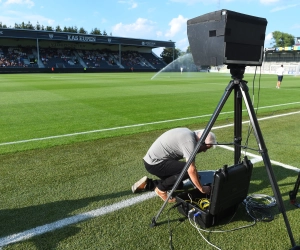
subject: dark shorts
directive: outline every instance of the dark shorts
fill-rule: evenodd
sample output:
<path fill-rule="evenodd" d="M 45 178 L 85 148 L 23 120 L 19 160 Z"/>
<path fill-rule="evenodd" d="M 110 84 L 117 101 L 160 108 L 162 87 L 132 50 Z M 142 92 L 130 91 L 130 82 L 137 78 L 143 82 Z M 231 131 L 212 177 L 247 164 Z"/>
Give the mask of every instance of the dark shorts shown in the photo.
<path fill-rule="evenodd" d="M 283 75 L 278 75 L 278 81 L 280 81 L 281 82 L 283 78 Z"/>
<path fill-rule="evenodd" d="M 155 185 L 162 191 L 164 191 L 171 190 L 178 178 L 186 164 L 186 163 L 182 161 L 172 160 L 167 160 L 155 165 L 151 165 L 144 161 L 143 160 L 146 169 L 148 172 L 160 178 L 161 180 L 156 181 Z M 183 177 L 182 180 L 188 179 L 189 177 L 188 173 L 186 172 Z"/>

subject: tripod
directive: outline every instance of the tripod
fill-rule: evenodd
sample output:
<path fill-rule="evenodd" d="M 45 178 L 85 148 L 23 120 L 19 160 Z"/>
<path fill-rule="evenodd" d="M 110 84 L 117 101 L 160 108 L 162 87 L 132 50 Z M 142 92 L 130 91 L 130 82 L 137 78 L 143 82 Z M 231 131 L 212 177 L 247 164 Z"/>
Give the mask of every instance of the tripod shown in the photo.
<path fill-rule="evenodd" d="M 250 120 L 259 149 L 261 155 L 265 165 L 267 172 L 278 207 L 279 211 L 282 213 L 293 249 L 299 249 L 295 244 L 295 242 L 286 213 L 283 202 L 275 176 L 272 168 L 271 163 L 265 143 L 258 123 L 248 90 L 247 82 L 243 80 L 242 81 L 245 70 L 245 65 L 228 65 L 233 80 L 231 80 L 226 88 L 224 93 L 211 118 L 191 155 L 173 187 L 163 205 L 156 216 L 153 217 L 151 227 L 157 226 L 157 220 L 173 193 L 177 188 L 183 177 L 196 155 L 201 146 L 205 144 L 205 140 L 211 129 L 232 91 L 234 90 L 234 160 L 235 164 L 240 163 L 242 134 L 242 99 L 244 100 Z"/>

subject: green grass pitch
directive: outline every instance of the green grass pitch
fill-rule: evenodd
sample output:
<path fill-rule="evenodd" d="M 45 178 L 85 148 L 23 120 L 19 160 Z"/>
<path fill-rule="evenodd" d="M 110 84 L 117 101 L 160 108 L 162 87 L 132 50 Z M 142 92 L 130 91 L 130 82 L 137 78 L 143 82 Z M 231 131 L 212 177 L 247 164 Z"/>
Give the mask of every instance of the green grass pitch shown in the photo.
<path fill-rule="evenodd" d="M 127 249 L 169 249 L 169 231 L 171 227 L 174 249 L 213 249 L 202 238 L 198 231 L 186 220 L 180 221 L 181 216 L 176 209 L 169 210 L 169 204 L 159 218 L 157 227 L 149 228 L 151 221 L 164 203 L 157 197 L 147 199 L 118 209 L 118 205 L 140 198 L 140 194 L 132 194 L 130 187 L 136 180 L 147 174 L 141 160 L 151 143 L 166 129 L 183 126 L 195 129 L 205 128 L 231 79 L 229 74 L 215 73 L 161 73 L 151 80 L 153 73 L 114 73 L 78 74 L 2 74 L 0 81 L 0 123 L 1 127 L 0 140 L 0 193 L 0 248 L 5 249 Z M 276 75 L 257 75 L 245 74 L 244 80 L 248 81 L 249 90 L 273 166 L 296 243 L 300 245 L 299 218 L 300 210 L 290 204 L 288 192 L 294 188 L 297 173 L 281 166 L 299 167 L 300 77 L 284 75 L 281 89 L 276 89 Z M 222 249 L 290 249 L 291 245 L 281 213 L 274 209 L 275 219 L 269 223 L 259 222 L 254 226 L 228 233 L 201 233 L 212 243 Z M 232 92 L 215 124 L 215 133 L 219 142 L 233 142 L 234 97 Z M 233 164 L 233 151 L 218 147 L 197 157 L 196 163 L 199 170 L 216 170 L 225 164 Z M 249 193 L 273 195 L 269 180 L 263 162 L 257 162 L 254 167 Z M 112 211 L 76 222 L 42 233 L 43 228 L 56 222 L 63 223 L 66 218 L 78 218 L 79 215 L 106 208 Z M 252 223 L 241 204 L 235 217 L 229 224 L 223 223 L 223 230 L 235 228 Z M 257 149 L 256 140 L 251 132 L 248 143 L 251 148 Z M 250 126 L 245 122 L 242 132 L 244 144 Z M 23 239 L 15 243 L 5 243 L 17 236 Z M 248 121 L 247 111 L 243 110 L 243 120 Z M 250 150 L 247 152 L 258 155 L 256 151 Z"/>

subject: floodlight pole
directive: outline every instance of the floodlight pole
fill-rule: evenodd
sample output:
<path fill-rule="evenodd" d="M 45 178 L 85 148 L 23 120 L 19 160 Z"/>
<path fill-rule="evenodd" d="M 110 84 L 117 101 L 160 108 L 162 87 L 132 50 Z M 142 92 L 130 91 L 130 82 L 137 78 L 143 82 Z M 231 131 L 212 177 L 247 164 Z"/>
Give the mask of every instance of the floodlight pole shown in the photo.
<path fill-rule="evenodd" d="M 177 188 L 182 180 L 189 167 L 196 155 L 200 147 L 205 144 L 205 140 L 212 128 L 217 118 L 231 93 L 234 90 L 235 99 L 234 104 L 234 131 L 235 153 L 234 158 L 235 164 L 240 163 L 241 147 L 242 117 L 242 99 L 244 100 L 250 120 L 259 149 L 261 155 L 265 165 L 270 182 L 277 204 L 279 210 L 282 214 L 284 219 L 287 230 L 293 249 L 299 249 L 296 245 L 286 213 L 282 198 L 271 164 L 267 149 L 259 125 L 251 100 L 248 89 L 247 82 L 243 80 L 242 81 L 245 70 L 245 65 L 228 65 L 233 80 L 231 80 L 226 88 L 224 93 L 211 118 L 197 143 L 195 148 L 173 187 L 164 203 L 156 216 L 153 217 L 151 227 L 157 226 L 157 220 L 164 208 L 168 203 L 169 199 Z"/>

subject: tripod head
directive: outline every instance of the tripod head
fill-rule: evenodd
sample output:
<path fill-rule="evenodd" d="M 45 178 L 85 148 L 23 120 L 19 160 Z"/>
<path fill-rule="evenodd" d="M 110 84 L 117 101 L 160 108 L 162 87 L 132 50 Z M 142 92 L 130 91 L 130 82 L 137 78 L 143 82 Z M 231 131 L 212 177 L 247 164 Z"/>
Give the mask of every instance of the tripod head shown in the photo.
<path fill-rule="evenodd" d="M 230 64 L 226 67 L 231 70 L 230 71 L 233 81 L 234 80 L 239 80 L 243 79 L 244 75 L 245 69 L 246 66 L 244 65 L 234 64 Z"/>

